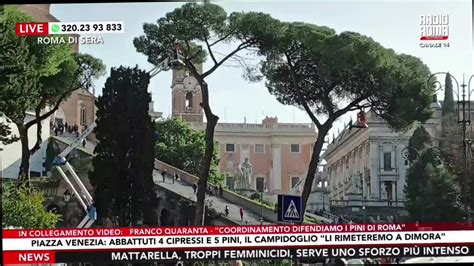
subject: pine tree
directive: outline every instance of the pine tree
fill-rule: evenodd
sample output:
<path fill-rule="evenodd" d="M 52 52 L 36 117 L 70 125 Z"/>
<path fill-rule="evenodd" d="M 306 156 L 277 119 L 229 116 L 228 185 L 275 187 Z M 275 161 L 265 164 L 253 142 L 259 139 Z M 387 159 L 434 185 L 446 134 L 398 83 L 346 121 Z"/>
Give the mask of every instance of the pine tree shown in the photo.
<path fill-rule="evenodd" d="M 154 125 L 148 113 L 149 103 L 152 99 L 147 91 L 150 77 L 147 73 L 137 68 L 129 68 L 121 67 L 112 69 L 110 77 L 106 81 L 102 96 L 97 100 L 97 126 L 95 130 L 98 141 L 93 160 L 93 170 L 90 174 L 91 181 L 95 187 L 95 198 L 99 220 L 110 216 L 119 217 L 120 226 L 138 225 L 143 218 L 145 224 L 155 224 L 149 220 L 155 195 L 153 189 L 154 135 Z"/>
<path fill-rule="evenodd" d="M 409 142 L 409 151 L 410 169 L 408 170 L 405 191 L 407 199 L 406 207 L 413 221 L 426 222 L 459 221 L 462 217 L 462 208 L 460 196 L 460 190 L 455 180 L 455 176 L 450 173 L 444 166 L 437 149 L 432 147 L 432 141 L 430 136 L 423 126 L 419 126 L 415 131 Z"/>

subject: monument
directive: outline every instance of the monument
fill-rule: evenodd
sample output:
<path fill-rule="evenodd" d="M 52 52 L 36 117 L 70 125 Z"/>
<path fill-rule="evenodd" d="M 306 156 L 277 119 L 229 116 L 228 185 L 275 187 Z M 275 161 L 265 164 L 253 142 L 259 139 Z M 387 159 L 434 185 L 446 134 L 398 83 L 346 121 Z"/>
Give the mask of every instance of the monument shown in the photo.
<path fill-rule="evenodd" d="M 253 172 L 252 169 L 252 164 L 250 163 L 248 158 L 245 158 L 244 162 L 239 165 L 239 170 L 240 172 L 238 180 L 237 179 L 236 189 L 245 190 L 251 190 L 251 180 Z"/>
<path fill-rule="evenodd" d="M 381 185 L 381 198 L 382 200 L 386 200 L 387 198 L 387 187 L 384 181 Z"/>

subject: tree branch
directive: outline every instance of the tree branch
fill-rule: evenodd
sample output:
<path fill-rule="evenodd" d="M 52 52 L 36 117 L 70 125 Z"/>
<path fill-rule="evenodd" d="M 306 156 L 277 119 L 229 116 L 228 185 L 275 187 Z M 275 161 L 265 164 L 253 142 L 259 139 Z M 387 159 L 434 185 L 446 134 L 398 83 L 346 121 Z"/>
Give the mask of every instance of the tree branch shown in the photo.
<path fill-rule="evenodd" d="M 293 67 L 291 60 L 288 54 L 286 52 L 285 54 L 288 64 L 294 87 L 295 87 L 299 102 L 303 107 L 310 117 L 313 122 L 319 130 L 321 128 L 321 124 L 317 118 L 309 107 L 304 98 L 299 88 L 299 87 Z"/>
<path fill-rule="evenodd" d="M 36 122 L 37 128 L 36 132 L 37 136 L 37 139 L 35 145 L 29 150 L 29 154 L 32 155 L 38 150 L 39 150 L 42 142 L 42 138 L 41 135 L 42 129 L 41 120 L 40 120 Z M 39 104 L 37 108 L 35 110 L 35 117 L 39 117 L 41 111 L 40 106 L 42 106 L 42 104 Z M 44 98 L 42 98 L 41 102 L 44 104 Z"/>
<path fill-rule="evenodd" d="M 82 88 L 89 80 L 92 76 L 92 74 L 91 73 L 84 81 L 84 82 L 77 86 L 63 93 L 52 109 L 40 116 L 30 121 L 25 124 L 25 128 L 27 129 L 29 128 L 36 123 L 38 123 L 45 119 L 54 113 L 59 107 L 62 102 L 68 95 L 69 94 L 78 89 Z"/>
<path fill-rule="evenodd" d="M 236 28 L 233 29 L 228 33 L 222 37 L 215 41 L 209 45 L 211 47 L 220 42 L 226 39 L 233 34 L 234 34 Z"/>
<path fill-rule="evenodd" d="M 362 106 L 359 105 L 360 102 L 367 98 L 368 97 L 364 94 L 363 94 L 350 103 L 344 108 L 340 109 L 334 113 L 334 117 L 337 118 L 348 112 L 348 111 L 360 109 Z"/>
<path fill-rule="evenodd" d="M 238 52 L 254 44 L 254 42 L 250 41 L 246 42 L 244 42 L 240 44 L 237 48 L 226 56 L 220 61 L 211 68 L 205 72 L 202 76 L 203 79 L 214 72 L 214 71 L 228 59 L 234 55 Z"/>
<path fill-rule="evenodd" d="M 210 56 L 212 59 L 215 65 L 216 64 L 218 63 L 211 49 L 210 45 L 206 36 L 204 36 L 204 40 L 205 42 L 210 55 Z"/>

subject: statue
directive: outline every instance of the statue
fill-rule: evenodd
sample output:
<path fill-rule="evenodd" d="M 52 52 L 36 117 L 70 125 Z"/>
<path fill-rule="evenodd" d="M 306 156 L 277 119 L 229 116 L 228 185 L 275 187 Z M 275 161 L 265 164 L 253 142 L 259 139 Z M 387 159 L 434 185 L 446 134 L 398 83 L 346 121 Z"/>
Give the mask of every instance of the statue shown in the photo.
<path fill-rule="evenodd" d="M 240 164 L 239 171 L 240 169 L 240 177 L 239 188 L 242 189 L 250 189 L 251 185 L 251 178 L 253 173 L 252 170 L 252 165 L 249 161 L 248 158 L 245 158 L 244 162 Z"/>
<path fill-rule="evenodd" d="M 387 199 L 387 187 L 384 181 L 381 186 L 381 199 L 385 199 L 383 200 Z"/>
<path fill-rule="evenodd" d="M 358 190 L 358 184 L 357 179 L 358 179 L 356 175 L 352 175 L 351 182 L 351 192 L 355 194 L 357 194 Z"/>

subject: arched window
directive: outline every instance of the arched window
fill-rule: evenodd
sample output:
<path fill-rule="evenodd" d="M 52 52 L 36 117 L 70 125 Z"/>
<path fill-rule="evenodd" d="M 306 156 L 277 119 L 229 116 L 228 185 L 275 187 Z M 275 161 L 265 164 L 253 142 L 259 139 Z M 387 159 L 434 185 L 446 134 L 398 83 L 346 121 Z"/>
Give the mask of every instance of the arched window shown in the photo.
<path fill-rule="evenodd" d="M 192 108 L 193 106 L 193 96 L 192 92 L 187 92 L 186 95 L 186 108 Z"/>
<path fill-rule="evenodd" d="M 80 109 L 80 121 L 81 125 L 87 125 L 86 112 L 86 110 L 84 106 L 82 105 Z"/>

